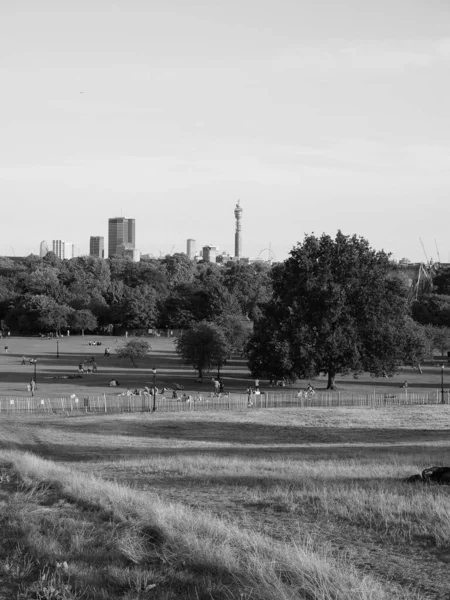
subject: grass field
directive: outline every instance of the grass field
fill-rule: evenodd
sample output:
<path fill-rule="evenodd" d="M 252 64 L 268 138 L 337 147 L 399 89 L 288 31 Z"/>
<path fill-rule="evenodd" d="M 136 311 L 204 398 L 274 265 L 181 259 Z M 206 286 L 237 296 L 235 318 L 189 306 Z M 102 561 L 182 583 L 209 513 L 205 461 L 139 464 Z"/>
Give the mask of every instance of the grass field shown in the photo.
<path fill-rule="evenodd" d="M 450 488 L 405 484 L 402 479 L 432 465 L 450 465 L 450 422 L 448 405 L 373 408 L 308 408 L 230 412 L 61 416 L 0 416 L 0 599 L 49 600 L 73 599 L 250 600 L 442 600 L 449 599 Z M 12 353 L 2 358 L 0 396 L 25 384 L 31 368 L 19 365 L 22 354 L 38 356 L 40 393 L 59 394 L 71 391 L 67 380 L 45 379 L 56 373 L 74 372 L 81 356 L 104 351 L 104 347 L 86 347 L 88 338 L 60 341 L 61 359 L 51 355 L 56 342 L 35 340 L 34 352 L 25 353 L 20 345 L 28 340 L 8 341 Z M 131 369 L 115 359 L 98 359 L 100 373 L 78 380 L 87 388 L 100 390 L 113 374 L 134 386 L 142 385 L 154 363 L 163 386 L 175 381 L 189 386 L 195 375 L 178 364 L 170 340 L 159 338 L 145 368 Z M 411 388 L 430 389 L 441 374 L 430 364 L 422 376 L 409 370 L 389 380 L 388 390 L 407 378 Z M 248 379 L 243 363 L 233 362 L 224 375 L 231 389 L 246 387 Z M 387 381 L 339 379 L 339 389 L 362 390 Z M 317 380 L 315 387 L 324 386 L 324 380 Z"/>
<path fill-rule="evenodd" d="M 127 360 L 119 360 L 115 355 L 115 348 L 125 342 L 125 337 L 96 336 L 90 337 L 73 336 L 58 339 L 59 357 L 57 359 L 57 344 L 55 339 L 48 340 L 35 337 L 24 338 L 14 337 L 4 340 L 0 347 L 0 389 L 0 397 L 13 397 L 28 396 L 27 385 L 34 374 L 34 367 L 28 363 L 21 366 L 22 356 L 37 358 L 36 374 L 38 386 L 36 397 L 53 397 L 68 396 L 73 393 L 96 395 L 110 392 L 109 382 L 113 377 L 120 381 L 121 389 L 150 386 L 153 382 L 152 367 L 157 369 L 157 387 L 172 387 L 175 382 L 189 390 L 212 391 L 208 376 L 200 387 L 196 382 L 197 375 L 194 370 L 183 365 L 174 350 L 174 338 L 148 338 L 152 348 L 150 355 L 135 368 Z M 390 393 L 398 390 L 406 379 L 412 392 L 425 392 L 440 389 L 441 379 L 440 358 L 436 357 L 435 361 L 424 366 L 423 376 L 411 368 L 405 368 L 395 376 L 388 378 L 372 378 L 367 375 L 355 379 L 351 376 L 337 377 L 336 382 L 339 390 L 357 393 Z M 228 391 L 244 391 L 252 380 L 247 370 L 245 360 L 234 357 L 222 370 L 220 374 Z M 83 374 L 82 379 L 61 379 L 66 376 L 78 374 L 78 363 L 88 361 L 92 356 L 98 364 L 98 373 Z M 326 388 L 326 377 L 310 380 L 318 390 Z M 108 345 L 113 353 L 110 358 L 104 358 L 104 350 Z M 89 340 L 101 341 L 102 346 L 89 346 Z M 445 389 L 450 388 L 450 373 L 445 378 Z M 294 387 L 306 387 L 307 381 L 299 381 Z M 262 389 L 267 386 L 267 381 L 261 380 Z M 3 353 L 4 345 L 8 345 L 8 354 Z"/>
<path fill-rule="evenodd" d="M 3 418 L 0 425 L 0 455 L 5 481 L 0 486 L 7 543 L 3 543 L 3 573 L 11 591 L 16 580 L 10 575 L 13 567 L 23 580 L 35 581 L 37 571 L 47 568 L 53 584 L 69 582 L 72 592 L 88 598 L 181 598 L 342 599 L 447 598 L 450 581 L 447 565 L 450 542 L 449 489 L 406 485 L 401 479 L 433 464 L 450 464 L 450 422 L 447 405 L 388 409 L 299 409 L 245 413 L 104 416 Z M 68 569 L 59 573 L 56 565 L 67 560 Z"/>

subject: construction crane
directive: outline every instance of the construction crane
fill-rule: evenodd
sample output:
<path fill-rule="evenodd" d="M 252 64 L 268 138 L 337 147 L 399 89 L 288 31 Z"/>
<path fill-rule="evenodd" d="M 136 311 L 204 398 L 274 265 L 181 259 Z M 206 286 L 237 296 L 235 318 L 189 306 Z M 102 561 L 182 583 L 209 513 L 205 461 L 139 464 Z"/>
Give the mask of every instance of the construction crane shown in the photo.
<path fill-rule="evenodd" d="M 435 245 L 438 259 L 438 262 L 441 263 L 441 260 L 439 251 L 436 239 L 433 241 L 435 241 Z"/>
<path fill-rule="evenodd" d="M 426 263 L 428 267 L 431 263 L 426 252 L 425 247 L 421 238 L 419 236 L 419 240 L 421 244 L 426 260 Z"/>

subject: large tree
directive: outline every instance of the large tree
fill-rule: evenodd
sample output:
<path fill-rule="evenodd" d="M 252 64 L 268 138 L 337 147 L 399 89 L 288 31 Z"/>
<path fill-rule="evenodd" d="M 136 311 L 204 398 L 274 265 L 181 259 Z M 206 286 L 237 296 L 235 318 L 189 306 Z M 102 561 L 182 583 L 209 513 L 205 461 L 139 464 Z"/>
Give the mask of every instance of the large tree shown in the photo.
<path fill-rule="evenodd" d="M 221 368 L 225 363 L 229 355 L 230 350 L 223 330 L 217 325 L 210 322 L 204 321 L 195 324 L 181 335 L 176 341 L 176 351 L 181 357 L 184 363 L 193 367 L 198 370 L 199 377 L 203 378 L 203 373 L 208 371 L 213 367 Z"/>
<path fill-rule="evenodd" d="M 273 297 L 266 307 L 266 316 L 257 322 L 250 346 L 253 357 L 258 353 L 275 353 L 278 344 L 280 349 L 280 364 L 290 377 L 308 378 L 324 372 L 328 375 L 328 389 L 335 389 L 335 375 L 366 371 L 376 375 L 394 372 L 403 359 L 402 335 L 406 325 L 407 305 L 405 289 L 393 272 L 394 266 L 387 253 L 374 251 L 365 239 L 355 236 L 349 237 L 339 231 L 334 239 L 324 234 L 319 238 L 310 234 L 290 252 L 290 257 L 283 264 L 273 269 Z M 274 333 L 276 344 L 267 343 L 263 330 L 268 326 Z M 255 371 L 255 360 L 249 366 Z M 257 372 L 259 376 L 273 373 Z M 271 320 L 266 319 L 269 311 Z"/>
<path fill-rule="evenodd" d="M 98 322 L 96 317 L 90 310 L 86 309 L 80 310 L 74 310 L 71 316 L 70 322 L 71 326 L 74 331 L 81 331 L 83 337 L 84 335 L 84 330 L 93 331 L 98 327 Z"/>
<path fill-rule="evenodd" d="M 129 358 L 131 361 L 134 367 L 137 367 L 137 361 L 145 359 L 151 350 L 151 345 L 145 340 L 137 338 L 128 341 L 122 346 L 117 349 L 116 353 L 119 358 Z"/>

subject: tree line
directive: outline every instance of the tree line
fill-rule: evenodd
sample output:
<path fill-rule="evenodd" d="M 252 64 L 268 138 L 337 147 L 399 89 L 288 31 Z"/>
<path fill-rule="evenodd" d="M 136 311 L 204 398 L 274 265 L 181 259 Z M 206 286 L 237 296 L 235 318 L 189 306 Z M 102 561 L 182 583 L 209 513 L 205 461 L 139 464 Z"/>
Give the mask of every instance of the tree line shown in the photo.
<path fill-rule="evenodd" d="M 263 264 L 230 263 L 224 266 L 204 262 L 195 263 L 181 253 L 168 256 L 160 260 L 151 259 L 134 262 L 126 258 L 114 258 L 106 260 L 88 256 L 59 260 L 54 253 L 50 252 L 42 259 L 33 255 L 23 258 L 0 257 L 0 318 L 4 328 L 23 334 L 37 334 L 53 331 L 59 333 L 69 329 L 74 332 L 88 331 L 101 333 L 128 330 L 145 332 L 149 329 L 185 329 L 198 322 L 228 322 L 232 316 L 235 321 L 246 319 L 252 321 L 258 318 L 261 304 L 267 301 L 271 294 L 270 266 Z"/>
<path fill-rule="evenodd" d="M 450 269 L 440 269 L 435 275 L 433 292 L 410 302 L 410 283 L 388 253 L 374 250 L 363 237 L 345 235 L 339 230 L 335 237 L 308 235 L 292 249 L 287 260 L 276 265 L 232 263 L 221 265 L 190 261 L 185 254 L 175 254 L 159 260 L 149 259 L 135 263 L 126 258 L 100 259 L 89 256 L 60 261 L 52 252 L 42 259 L 32 256 L 21 259 L 0 258 L 0 317 L 5 326 L 20 333 L 31 334 L 54 330 L 110 332 L 112 328 L 144 332 L 151 328 L 184 330 L 176 341 L 176 348 L 185 363 L 195 367 L 200 375 L 214 368 L 219 371 L 235 352 L 247 357 L 250 372 L 256 377 L 289 380 L 314 377 L 321 373 L 328 374 L 328 389 L 334 389 L 336 375 L 367 372 L 375 376 L 391 376 L 401 364 L 418 367 L 438 348 L 443 356 L 449 344 L 450 308 Z"/>

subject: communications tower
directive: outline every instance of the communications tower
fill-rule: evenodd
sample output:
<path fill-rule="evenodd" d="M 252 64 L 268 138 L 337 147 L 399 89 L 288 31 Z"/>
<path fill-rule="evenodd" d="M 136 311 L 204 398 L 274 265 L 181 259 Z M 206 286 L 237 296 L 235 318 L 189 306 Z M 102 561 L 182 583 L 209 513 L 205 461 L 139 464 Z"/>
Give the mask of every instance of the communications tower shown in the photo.
<path fill-rule="evenodd" d="M 242 254 L 242 240 L 241 223 L 242 213 L 243 211 L 240 205 L 240 200 L 238 200 L 237 204 L 234 211 L 236 221 L 235 236 L 235 258 L 241 259 Z"/>

